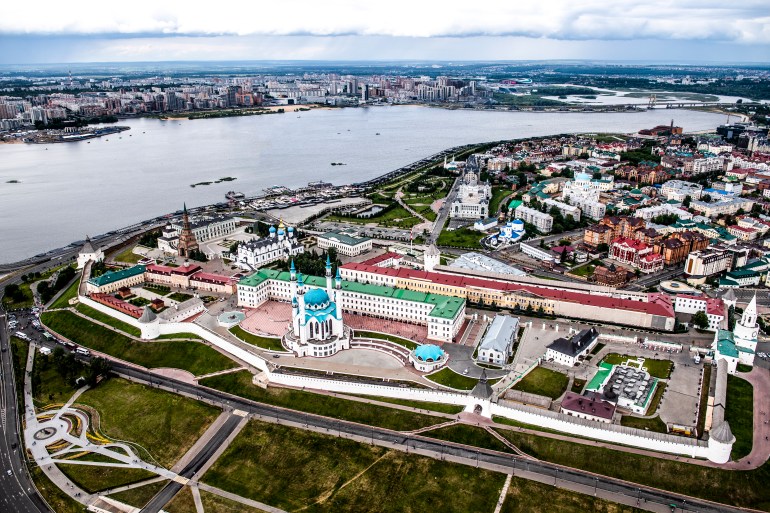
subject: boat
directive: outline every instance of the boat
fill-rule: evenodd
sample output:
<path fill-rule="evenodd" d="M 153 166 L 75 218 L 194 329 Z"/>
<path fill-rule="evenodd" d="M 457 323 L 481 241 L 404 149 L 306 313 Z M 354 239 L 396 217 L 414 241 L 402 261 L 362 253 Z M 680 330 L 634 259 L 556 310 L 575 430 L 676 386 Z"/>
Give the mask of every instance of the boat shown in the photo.
<path fill-rule="evenodd" d="M 241 192 L 232 191 L 228 191 L 225 196 L 227 200 L 238 200 L 243 199 L 245 198 L 245 194 Z"/>

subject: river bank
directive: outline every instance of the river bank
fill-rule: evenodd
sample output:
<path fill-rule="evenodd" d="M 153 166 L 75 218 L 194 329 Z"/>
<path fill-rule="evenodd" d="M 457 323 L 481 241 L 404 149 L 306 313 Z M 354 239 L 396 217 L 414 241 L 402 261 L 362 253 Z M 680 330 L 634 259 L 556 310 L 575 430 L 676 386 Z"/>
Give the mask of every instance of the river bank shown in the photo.
<path fill-rule="evenodd" d="M 672 118 L 688 132 L 710 129 L 725 121 L 721 114 L 674 109 L 626 113 L 537 113 L 490 111 L 457 111 L 410 106 L 395 108 L 317 109 L 288 116 L 249 116 L 212 119 L 205 123 L 166 122 L 147 118 L 121 120 L 121 124 L 131 127 L 130 136 L 102 138 L 75 144 L 34 145 L 8 144 L 0 146 L 0 224 L 4 243 L 0 250 L 0 262 L 14 261 L 83 239 L 86 234 L 99 234 L 177 210 L 186 202 L 189 208 L 222 201 L 233 185 L 226 182 L 193 188 L 189 185 L 225 176 L 237 177 L 237 189 L 250 196 L 277 184 L 294 189 L 319 180 L 340 184 L 364 182 L 449 148 L 472 143 L 506 140 L 563 133 L 594 132 L 629 133 L 663 124 L 668 125 Z M 329 162 L 345 162 L 345 166 L 330 166 Z M 5 184 L 10 179 L 20 180 L 21 184 Z"/>

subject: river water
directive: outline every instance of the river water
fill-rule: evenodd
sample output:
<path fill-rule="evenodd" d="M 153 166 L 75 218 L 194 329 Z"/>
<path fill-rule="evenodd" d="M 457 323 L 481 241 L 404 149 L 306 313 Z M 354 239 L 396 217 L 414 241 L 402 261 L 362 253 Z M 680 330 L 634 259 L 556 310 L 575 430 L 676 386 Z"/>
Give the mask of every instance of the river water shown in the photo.
<path fill-rule="evenodd" d="M 246 117 L 193 120 L 138 119 L 120 122 L 132 130 L 87 142 L 43 145 L 23 144 L 0 145 L 0 262 L 16 261 L 84 238 L 180 209 L 184 201 L 190 207 L 222 201 L 228 189 L 255 195 L 270 185 L 301 186 L 318 179 L 340 184 L 366 180 L 452 146 L 469 143 L 573 132 L 630 132 L 674 121 L 686 131 L 710 130 L 726 119 L 722 115 L 684 110 L 664 110 L 622 113 L 533 113 L 482 111 L 459 111 L 411 106 L 320 110 Z M 235 181 L 190 188 L 190 184 L 236 176 Z M 331 166 L 331 162 L 344 162 L 346 166 Z"/>

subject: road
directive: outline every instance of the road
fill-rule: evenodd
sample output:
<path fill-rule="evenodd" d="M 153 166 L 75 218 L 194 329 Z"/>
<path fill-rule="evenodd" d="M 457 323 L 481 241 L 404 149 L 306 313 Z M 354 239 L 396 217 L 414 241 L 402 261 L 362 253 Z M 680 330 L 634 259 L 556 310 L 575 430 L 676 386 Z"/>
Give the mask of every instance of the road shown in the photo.
<path fill-rule="evenodd" d="M 46 513 L 51 511 L 38 493 L 28 473 L 23 457 L 22 440 L 20 434 L 20 422 L 21 414 L 18 410 L 17 393 L 15 387 L 14 372 L 5 312 L 0 311 L 0 371 L 2 375 L 0 382 L 1 393 L 0 400 L 0 425 L 2 432 L 0 439 L 0 511 L 19 513 Z"/>
<path fill-rule="evenodd" d="M 622 289 L 629 290 L 640 290 L 658 284 L 663 281 L 672 279 L 682 274 L 683 274 L 683 268 L 678 266 L 673 268 L 663 270 L 659 272 L 651 274 L 647 276 L 642 276 L 637 280 Z"/>
<path fill-rule="evenodd" d="M 478 464 L 495 465 L 510 471 L 525 470 L 553 479 L 596 488 L 654 503 L 687 505 L 686 510 L 707 513 L 723 512 L 728 513 L 742 511 L 737 508 L 683 496 L 662 490 L 654 489 L 550 463 L 428 438 L 324 417 L 255 402 L 219 391 L 157 375 L 147 370 L 114 361 L 113 370 L 117 375 L 209 403 L 219 407 L 226 411 L 241 410 L 254 416 L 292 422 L 298 425 L 320 429 L 330 434 L 352 435 L 367 439 L 377 444 L 409 451 L 415 449 L 464 459 L 466 464 L 474 461 Z M 231 431 L 233 419 L 228 419 L 220 434 L 208 442 L 204 448 L 182 471 L 183 477 L 191 477 L 221 444 Z M 171 485 L 162 491 L 163 495 L 153 502 L 153 507 L 160 507 L 176 493 Z M 44 509 L 18 509 L 18 511 L 48 511 Z M 52 348 L 57 346 L 52 342 L 40 342 Z M 17 485 L 17 494 L 24 488 Z M 91 358 L 75 356 L 86 361 Z M 35 506 L 30 498 L 29 507 Z"/>
<path fill-rule="evenodd" d="M 183 468 L 179 475 L 188 479 L 192 478 L 205 464 L 236 428 L 243 418 L 236 415 L 231 415 L 217 432 L 189 463 Z M 157 513 L 182 489 L 183 485 L 176 481 L 171 481 L 142 508 L 141 513 Z"/>
<path fill-rule="evenodd" d="M 218 405 L 226 410 L 242 410 L 253 415 L 266 417 L 322 429 L 333 435 L 353 435 L 371 440 L 381 445 L 398 446 L 407 450 L 420 450 L 462 458 L 467 461 L 495 465 L 513 471 L 524 470 L 554 479 L 597 488 L 639 499 L 643 501 L 664 504 L 675 504 L 686 511 L 696 511 L 700 513 L 736 513 L 743 510 L 730 506 L 713 503 L 665 491 L 643 487 L 635 484 L 545 462 L 423 437 L 314 415 L 255 402 L 211 389 L 155 375 L 148 371 L 128 366 L 119 362 L 113 362 L 113 371 L 119 375 Z"/>

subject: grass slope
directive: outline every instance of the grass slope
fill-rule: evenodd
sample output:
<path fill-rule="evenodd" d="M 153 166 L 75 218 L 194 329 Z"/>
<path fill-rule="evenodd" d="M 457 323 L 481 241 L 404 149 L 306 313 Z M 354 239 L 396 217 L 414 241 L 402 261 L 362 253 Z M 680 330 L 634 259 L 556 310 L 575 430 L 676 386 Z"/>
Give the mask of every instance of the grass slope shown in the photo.
<path fill-rule="evenodd" d="M 457 443 L 503 452 L 512 452 L 507 446 L 484 429 L 464 424 L 456 424 L 424 432 L 420 434 L 424 436 Z"/>
<path fill-rule="evenodd" d="M 640 509 L 615 503 L 588 495 L 563 490 L 550 485 L 523 479 L 513 479 L 509 488 L 502 508 L 500 513 L 570 513 L 581 512 L 604 513 L 640 513 L 644 511 Z"/>
<path fill-rule="evenodd" d="M 291 389 L 271 387 L 266 390 L 252 384 L 252 375 L 247 370 L 201 379 L 200 384 L 249 399 L 260 402 L 339 419 L 401 431 L 421 428 L 443 422 L 442 418 L 406 411 L 388 408 L 360 402 L 346 400 L 334 397 Z"/>
<path fill-rule="evenodd" d="M 236 363 L 210 347 L 196 342 L 139 342 L 82 318 L 69 311 L 56 311 L 54 312 L 45 312 L 42 316 L 43 323 L 52 330 L 77 343 L 92 349 L 148 368 L 171 367 L 186 370 L 195 375 L 206 374 L 235 367 Z"/>
<path fill-rule="evenodd" d="M 753 442 L 753 388 L 750 383 L 736 376 L 728 375 L 727 394 L 727 403 L 725 407 L 725 416 L 736 439 L 731 455 L 732 459 L 737 460 L 751 453 Z"/>
<path fill-rule="evenodd" d="M 282 346 L 280 338 L 259 336 L 245 331 L 239 326 L 235 326 L 229 330 L 234 336 L 247 343 L 264 349 L 275 351 L 286 351 L 286 349 Z"/>
<path fill-rule="evenodd" d="M 529 373 L 513 387 L 513 389 L 529 393 L 545 396 L 555 400 L 563 394 L 566 390 L 568 385 L 569 379 L 567 375 L 542 367 L 537 367 Z"/>
<path fill-rule="evenodd" d="M 125 322 L 119 320 L 109 315 L 84 304 L 79 304 L 75 307 L 77 311 L 86 316 L 135 337 L 141 337 L 141 330 Z"/>
<path fill-rule="evenodd" d="M 281 426 L 251 421 L 203 478 L 204 482 L 243 496 L 289 511 L 305 508 L 309 512 L 330 512 L 361 511 L 372 512 L 415 511 L 440 511 L 444 513 L 493 510 L 504 480 L 503 475 L 470 467 L 403 453 L 339 438 Z"/>
<path fill-rule="evenodd" d="M 770 479 L 770 462 L 754 471 L 737 471 L 723 470 L 639 455 L 595 446 L 563 441 L 499 428 L 498 432 L 525 452 L 539 459 L 604 475 L 731 505 L 770 511 L 770 488 L 765 485 Z"/>
<path fill-rule="evenodd" d="M 144 469 L 72 464 L 68 464 L 60 463 L 56 465 L 73 483 L 90 493 L 96 492 L 107 489 L 132 483 L 155 476 L 156 475 Z"/>
<path fill-rule="evenodd" d="M 191 399 L 142 385 L 131 383 L 122 379 L 112 378 L 93 389 L 88 390 L 80 396 L 77 402 L 94 408 L 99 412 L 101 431 L 115 439 L 131 441 L 142 446 L 163 466 L 170 467 L 191 447 L 221 412 L 217 409 Z"/>
<path fill-rule="evenodd" d="M 152 483 L 120 492 L 112 494 L 109 497 L 138 508 L 141 508 L 149 502 L 161 489 L 165 487 L 169 480 L 164 480 Z"/>
<path fill-rule="evenodd" d="M 51 304 L 50 308 L 67 308 L 69 305 L 69 300 L 73 298 L 77 297 L 78 290 L 80 283 L 80 277 L 78 276 L 68 288 Z"/>

